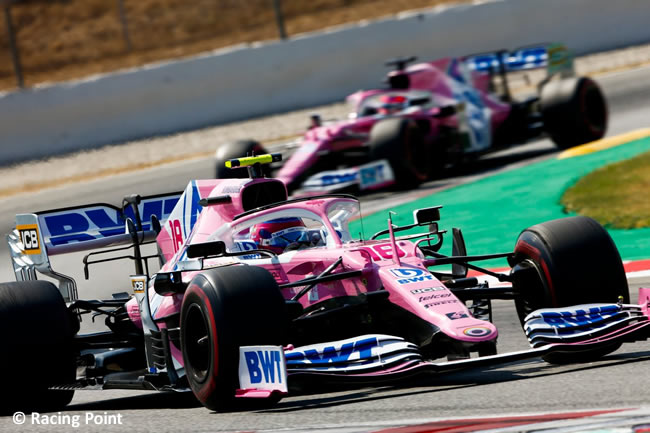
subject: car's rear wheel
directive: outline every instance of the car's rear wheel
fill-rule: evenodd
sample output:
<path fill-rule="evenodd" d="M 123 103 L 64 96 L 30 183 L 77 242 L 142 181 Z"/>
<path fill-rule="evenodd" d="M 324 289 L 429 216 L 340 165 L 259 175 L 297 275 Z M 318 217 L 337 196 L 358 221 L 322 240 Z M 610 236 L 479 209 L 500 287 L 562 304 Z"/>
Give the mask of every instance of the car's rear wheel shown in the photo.
<path fill-rule="evenodd" d="M 73 338 L 79 329 L 79 324 L 75 316 L 69 312 L 59 291 L 52 283 L 44 281 L 22 281 L 0 284 L 0 344 L 2 348 L 0 359 L 0 371 L 4 372 L 0 385 L 4 401 L 0 408 L 0 412 L 60 410 L 73 399 L 74 390 L 53 390 L 48 388 L 55 386 L 70 384 L 76 380 L 76 352 L 73 345 Z"/>
<path fill-rule="evenodd" d="M 567 148 L 599 139 L 605 135 L 607 128 L 608 114 L 606 101 L 599 87 L 593 80 L 584 77 L 554 80 L 545 84 L 541 89 L 540 98 L 541 111 L 544 123 L 544 127 L 558 148 Z"/>
<path fill-rule="evenodd" d="M 215 177 L 219 179 L 236 178 L 248 178 L 248 172 L 246 168 L 229 169 L 225 166 L 225 162 L 229 160 L 248 156 L 259 155 L 267 153 L 263 146 L 258 142 L 254 140 L 239 140 L 231 142 L 225 143 L 219 146 L 215 154 Z"/>
<path fill-rule="evenodd" d="M 382 119 L 373 126 L 368 144 L 370 151 L 370 160 L 387 159 L 393 171 L 398 188 L 410 188 L 418 185 L 428 179 L 430 174 L 430 159 L 424 135 L 413 119 L 399 118 Z"/>
<path fill-rule="evenodd" d="M 624 303 L 629 303 L 629 291 L 626 276 L 620 256 L 613 241 L 605 229 L 593 219 L 582 216 L 577 216 L 540 223 L 521 232 L 515 247 L 515 256 L 512 263 L 513 287 L 519 295 L 515 302 L 518 315 L 522 325 L 526 316 L 535 310 L 592 303 L 617 303 L 621 298 Z M 610 346 L 583 352 L 554 353 L 544 358 L 548 361 L 555 363 L 582 361 L 598 358 L 617 349 L 621 343 L 615 343 Z"/>
<path fill-rule="evenodd" d="M 228 266 L 203 272 L 192 279 L 185 294 L 181 310 L 181 342 L 185 369 L 191 389 L 202 404 L 213 410 L 227 410 L 233 406 L 238 382 L 239 347 L 249 345 L 286 345 L 287 319 L 285 301 L 273 277 L 266 269 L 250 266 Z"/>

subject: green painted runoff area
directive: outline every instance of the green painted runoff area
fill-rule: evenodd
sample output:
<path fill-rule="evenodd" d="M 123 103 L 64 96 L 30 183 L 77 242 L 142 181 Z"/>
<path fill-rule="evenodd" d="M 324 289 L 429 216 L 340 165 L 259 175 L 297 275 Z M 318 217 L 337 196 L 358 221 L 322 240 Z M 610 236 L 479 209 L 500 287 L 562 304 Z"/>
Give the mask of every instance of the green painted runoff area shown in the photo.
<path fill-rule="evenodd" d="M 591 171 L 607 164 L 631 158 L 650 149 L 650 138 L 644 138 L 602 151 L 560 160 L 555 158 L 484 178 L 479 181 L 454 187 L 386 210 L 375 213 L 363 218 L 363 231 L 366 239 L 376 232 L 387 228 L 388 210 L 394 211 L 393 224 L 404 225 L 412 223 L 412 210 L 442 204 L 440 228 L 448 230 L 441 253 L 451 254 L 451 227 L 461 228 L 466 242 L 468 254 L 486 254 L 512 251 L 517 237 L 522 230 L 532 225 L 549 220 L 575 215 L 564 213 L 560 200 L 565 190 Z M 650 259 L 650 228 L 625 230 L 619 229 L 608 229 L 624 260 Z M 481 263 L 487 267 L 507 266 L 505 260 L 492 260 Z M 358 220 L 351 227 L 353 233 L 361 230 Z M 650 195 L 638 200 L 650 200 Z"/>

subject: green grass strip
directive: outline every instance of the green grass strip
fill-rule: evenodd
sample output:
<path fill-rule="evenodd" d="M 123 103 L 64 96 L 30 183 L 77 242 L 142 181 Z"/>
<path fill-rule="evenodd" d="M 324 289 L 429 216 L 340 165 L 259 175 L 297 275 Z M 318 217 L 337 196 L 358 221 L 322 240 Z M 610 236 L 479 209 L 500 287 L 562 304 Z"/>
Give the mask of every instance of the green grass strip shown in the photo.
<path fill-rule="evenodd" d="M 582 178 L 564 193 L 561 202 L 567 210 L 583 215 L 591 216 L 602 224 L 612 228 L 629 229 L 650 227 L 650 151 L 630 159 L 607 165 L 595 170 Z"/>

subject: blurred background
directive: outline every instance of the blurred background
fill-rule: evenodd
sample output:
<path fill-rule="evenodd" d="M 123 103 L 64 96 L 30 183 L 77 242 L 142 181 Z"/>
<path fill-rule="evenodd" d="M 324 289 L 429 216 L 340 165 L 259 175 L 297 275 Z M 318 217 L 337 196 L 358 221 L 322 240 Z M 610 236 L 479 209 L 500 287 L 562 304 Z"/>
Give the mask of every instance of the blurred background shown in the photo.
<path fill-rule="evenodd" d="M 595 79 L 604 92 L 609 109 L 608 135 L 616 139 L 591 154 L 561 160 L 555 143 L 544 137 L 473 160 L 460 169 L 406 191 L 380 191 L 363 197 L 365 235 L 384 228 L 388 209 L 398 212 L 396 224 L 410 222 L 413 209 L 444 204 L 441 229 L 462 228 L 471 255 L 510 251 L 521 230 L 533 224 L 566 215 L 564 190 L 585 178 L 588 189 L 604 194 L 589 197 L 611 220 L 630 210 L 639 221 L 622 228 L 603 220 L 625 260 L 635 266 L 626 268 L 634 302 L 638 287 L 650 287 L 650 152 L 650 27 L 650 0 L 607 0 L 0 0 L 0 234 L 13 231 L 16 214 L 101 202 L 118 205 L 126 194 L 149 195 L 182 190 L 190 179 L 215 178 L 215 149 L 240 139 L 255 139 L 275 153 L 303 135 L 315 111 L 324 119 L 347 119 L 349 109 L 343 98 L 358 89 L 384 86 L 386 58 L 416 55 L 423 61 L 551 42 L 564 43 L 575 55 L 575 73 Z M 450 380 L 450 386 L 427 389 L 434 381 L 403 388 L 348 393 L 325 399 L 290 400 L 288 410 L 247 412 L 245 426 L 240 413 L 218 415 L 203 410 L 183 413 L 151 400 L 133 400 L 130 392 L 114 391 L 118 406 L 133 424 L 146 417 L 149 428 L 159 431 L 186 431 L 190 415 L 195 431 L 238 428 L 275 430 L 284 425 L 316 430 L 335 423 L 372 423 L 400 416 L 406 422 L 422 413 L 437 416 L 511 413 L 593 407 L 636 407 L 645 390 L 633 360 L 648 361 L 647 347 L 633 346 L 611 359 L 617 371 L 570 366 L 535 379 L 537 368 L 527 363 L 519 373 L 504 372 L 493 386 L 479 375 L 467 377 L 467 386 Z M 117 292 L 131 291 L 132 262 L 120 261 L 92 267 L 89 281 L 83 280 L 83 252 L 53 257 L 53 269 L 76 278 L 83 299 L 105 299 Z M 494 319 L 500 330 L 500 353 L 528 347 L 513 308 L 497 300 Z M 0 244 L 0 282 L 16 279 L 5 241 Z M 515 71 L 512 91 L 518 99 L 538 89 Z M 601 384 L 617 392 L 584 394 L 584 384 L 594 382 L 597 374 L 615 380 Z M 583 175 L 622 161 L 636 165 L 617 165 L 607 174 L 608 187 Z M 72 404 L 95 404 L 103 398 L 78 392 Z M 599 217 L 591 208 L 571 207 L 571 213 Z M 503 394 L 513 397 L 502 402 L 484 396 Z M 101 328 L 103 323 L 87 319 L 82 326 Z M 111 404 L 83 408 L 116 410 Z M 318 31 L 345 23 L 341 31 Z M 395 415 L 396 401 L 405 412 Z"/>
<path fill-rule="evenodd" d="M 421 8 L 444 4 L 468 2 L 461 0 L 248 0 L 91 0 L 0 0 L 3 11 L 2 28 L 0 32 L 0 89 L 9 89 L 22 86 L 32 86 L 39 83 L 66 80 L 198 53 L 240 43 L 284 38 L 349 22 L 380 17 L 404 10 Z"/>

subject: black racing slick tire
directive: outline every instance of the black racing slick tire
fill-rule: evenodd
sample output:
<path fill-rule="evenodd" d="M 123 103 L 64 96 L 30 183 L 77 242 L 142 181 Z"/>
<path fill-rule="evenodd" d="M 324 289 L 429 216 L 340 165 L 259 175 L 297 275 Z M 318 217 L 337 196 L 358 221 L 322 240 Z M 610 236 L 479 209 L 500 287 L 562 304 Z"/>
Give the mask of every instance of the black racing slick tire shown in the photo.
<path fill-rule="evenodd" d="M 602 138 L 606 134 L 608 119 L 608 112 L 606 100 L 600 88 L 593 80 L 583 77 L 578 77 L 559 80 L 551 80 L 542 87 L 540 94 L 540 107 L 545 129 L 558 148 L 565 149 Z"/>
<path fill-rule="evenodd" d="M 249 345 L 286 345 L 288 319 L 285 302 L 276 282 L 268 271 L 262 268 L 242 265 L 225 267 L 208 270 L 194 277 L 185 292 L 181 310 L 181 343 L 186 375 L 192 391 L 200 402 L 209 409 L 217 411 L 229 410 L 234 406 L 235 394 L 238 384 L 239 347 Z"/>
<path fill-rule="evenodd" d="M 247 156 L 260 155 L 267 153 L 263 146 L 259 142 L 252 140 L 237 140 L 237 141 L 225 143 L 219 146 L 215 154 L 215 176 L 217 179 L 238 178 L 248 178 L 248 172 L 246 168 L 229 169 L 225 165 L 226 161 Z"/>
<path fill-rule="evenodd" d="M 605 229 L 596 221 L 588 217 L 577 216 L 540 223 L 522 231 L 516 243 L 512 265 L 513 287 L 519 296 L 515 301 L 517 312 L 523 326 L 525 316 L 538 309 L 560 307 L 593 303 L 615 303 L 621 300 L 625 303 L 630 303 L 629 290 L 625 272 L 620 255 L 613 241 Z M 548 355 L 543 359 L 555 363 L 579 362 L 598 358 L 617 349 L 620 342 L 604 348 L 584 352 L 558 353 Z"/>
<path fill-rule="evenodd" d="M 72 339 L 79 329 L 79 323 L 75 315 L 69 311 L 58 289 L 52 283 L 44 281 L 21 281 L 0 284 L 0 344 L 2 348 L 0 359 L 0 370 L 3 376 L 0 386 L 2 402 L 0 412 L 9 413 L 19 410 L 25 412 L 37 410 L 41 411 L 60 410 L 73 399 L 74 390 L 57 390 L 47 389 L 53 386 L 72 384 L 76 379 L 76 352 Z"/>
<path fill-rule="evenodd" d="M 423 133 L 414 121 L 410 119 L 396 117 L 381 120 L 373 126 L 368 143 L 371 161 L 387 159 L 393 171 L 398 188 L 403 189 L 414 187 L 427 180 L 430 174 L 430 158 Z"/>

